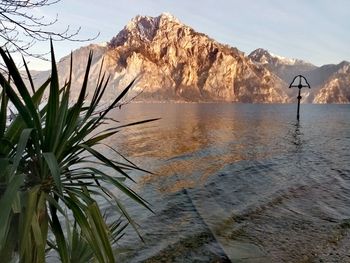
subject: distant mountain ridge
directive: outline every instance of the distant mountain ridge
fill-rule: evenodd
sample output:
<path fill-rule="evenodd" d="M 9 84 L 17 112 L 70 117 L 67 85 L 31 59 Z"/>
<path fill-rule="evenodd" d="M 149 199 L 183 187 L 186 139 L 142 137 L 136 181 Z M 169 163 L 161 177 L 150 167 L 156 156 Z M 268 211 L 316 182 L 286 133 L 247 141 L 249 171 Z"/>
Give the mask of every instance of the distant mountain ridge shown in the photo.
<path fill-rule="evenodd" d="M 310 78 L 312 88 L 304 97 L 304 102 L 327 103 L 349 103 L 350 99 L 348 89 L 348 62 L 343 62 L 344 65 L 329 65 L 318 67 L 306 62 L 295 59 L 289 59 L 274 55 L 263 49 L 257 49 L 247 56 L 236 48 L 220 43 L 182 23 L 175 17 L 166 12 L 157 17 L 143 16 L 135 16 L 109 43 L 83 47 L 73 52 L 73 76 L 75 83 L 72 89 L 73 96 L 77 95 L 83 79 L 87 57 L 89 50 L 93 50 L 94 54 L 90 78 L 91 83 L 96 82 L 101 64 L 104 59 L 103 69 L 110 77 L 110 88 L 107 94 L 107 99 L 112 99 L 134 78 L 139 77 L 130 97 L 138 94 L 136 100 L 147 101 L 187 101 L 191 102 L 210 101 L 244 102 L 253 103 L 287 103 L 294 100 L 295 92 L 288 89 L 289 82 L 296 74 L 302 74 Z M 69 68 L 69 55 L 58 62 L 59 75 L 62 81 L 68 76 Z M 49 73 L 40 73 L 37 77 L 38 81 Z M 93 84 L 89 88 L 89 93 L 92 94 Z M 338 81 L 332 81 L 336 77 Z"/>
<path fill-rule="evenodd" d="M 304 60 L 286 58 L 281 56 L 275 55 L 261 48 L 255 50 L 248 55 L 249 58 L 256 63 L 266 66 L 270 70 L 276 74 L 282 79 L 287 82 L 290 82 L 296 75 L 311 71 L 317 68 L 316 66 L 310 63 L 303 61 Z"/>
<path fill-rule="evenodd" d="M 288 83 L 294 78 L 292 77 L 300 74 L 305 76 L 313 89 L 304 91 L 303 100 L 310 103 L 350 103 L 350 93 L 349 68 L 350 62 L 344 61 L 338 64 L 331 64 L 318 67 L 302 60 L 294 59 L 287 59 L 283 57 L 274 55 L 266 50 L 259 48 L 250 53 L 248 56 L 253 62 L 258 64 L 263 65 L 282 79 L 287 83 Z"/>

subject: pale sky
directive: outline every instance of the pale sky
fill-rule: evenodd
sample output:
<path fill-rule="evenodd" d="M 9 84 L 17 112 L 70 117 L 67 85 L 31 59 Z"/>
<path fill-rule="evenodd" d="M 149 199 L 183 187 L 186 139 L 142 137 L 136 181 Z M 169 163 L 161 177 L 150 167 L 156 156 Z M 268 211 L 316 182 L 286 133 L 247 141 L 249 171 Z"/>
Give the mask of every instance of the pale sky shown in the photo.
<path fill-rule="evenodd" d="M 136 15 L 144 15 L 157 16 L 163 12 L 168 12 L 174 15 L 182 22 L 220 42 L 236 47 L 247 54 L 257 48 L 264 48 L 275 54 L 292 58 L 299 58 L 310 62 L 316 65 L 338 63 L 344 60 L 350 61 L 350 1 L 346 0 L 243 0 L 135 0 L 63 0 L 57 4 L 38 11 L 47 17 L 55 17 L 57 13 L 59 21 L 56 25 L 58 29 L 67 25 L 74 27 L 82 26 L 81 38 L 91 37 L 100 31 L 100 35 L 93 43 L 107 42 L 115 35 Z M 55 47 L 57 58 L 67 55 L 71 51 L 89 43 L 69 42 L 56 42 Z M 30 67 L 34 69 L 42 69 L 48 67 L 47 63 L 33 61 Z M 35 46 L 41 51 L 49 48 L 49 43 L 40 43 Z"/>

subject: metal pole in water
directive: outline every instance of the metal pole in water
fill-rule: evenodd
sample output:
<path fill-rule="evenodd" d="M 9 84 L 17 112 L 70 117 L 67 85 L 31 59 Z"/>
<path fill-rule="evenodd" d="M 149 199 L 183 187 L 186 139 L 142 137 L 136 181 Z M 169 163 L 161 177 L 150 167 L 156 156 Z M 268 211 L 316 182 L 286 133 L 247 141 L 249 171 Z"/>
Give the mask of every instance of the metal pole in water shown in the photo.
<path fill-rule="evenodd" d="M 289 86 L 289 88 L 294 87 L 298 87 L 298 95 L 297 100 L 298 98 L 297 115 L 297 119 L 299 122 L 300 116 L 300 102 L 302 98 L 301 94 L 301 90 L 304 86 L 305 87 L 311 88 L 308 82 L 305 77 L 301 75 L 297 75 L 293 80 Z M 299 84 L 297 85 L 293 85 L 293 84 L 298 77 L 299 77 Z M 302 83 L 302 79 L 304 79 L 306 84 L 303 85 Z"/>
<path fill-rule="evenodd" d="M 300 102 L 301 98 L 302 98 L 300 94 L 301 94 L 301 90 L 299 87 L 298 98 L 297 96 L 298 101 L 297 112 L 297 119 L 299 122 L 300 113 L 299 115 L 300 111 Z"/>

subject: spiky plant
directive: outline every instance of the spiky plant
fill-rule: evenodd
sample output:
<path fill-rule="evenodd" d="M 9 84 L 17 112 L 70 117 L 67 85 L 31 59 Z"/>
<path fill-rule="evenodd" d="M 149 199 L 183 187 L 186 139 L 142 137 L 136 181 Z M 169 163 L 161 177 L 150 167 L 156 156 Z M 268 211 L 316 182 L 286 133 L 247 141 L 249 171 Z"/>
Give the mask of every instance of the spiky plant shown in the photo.
<path fill-rule="evenodd" d="M 114 262 L 113 245 L 126 225 L 119 222 L 107 223 L 99 206 L 94 197 L 101 196 L 134 226 L 133 222 L 123 205 L 111 189 L 112 186 L 139 204 L 149 209 L 148 203 L 125 184 L 125 180 L 133 181 L 129 174 L 130 170 L 145 171 L 130 162 L 111 159 L 95 147 L 104 140 L 116 134 L 122 127 L 153 121 L 146 120 L 121 126 L 117 125 L 107 114 L 117 106 L 134 83 L 125 88 L 121 93 L 108 107 L 100 108 L 101 99 L 106 90 L 108 79 L 101 71 L 94 93 L 90 102 L 85 101 L 92 58 L 92 53 L 89 54 L 84 79 L 79 96 L 75 102 L 71 104 L 70 91 L 72 80 L 72 58 L 69 77 L 64 85 L 60 87 L 53 48 L 51 42 L 51 58 L 52 62 L 51 77 L 37 89 L 34 88 L 32 78 L 24 61 L 30 85 L 26 85 L 10 55 L 0 48 L 0 53 L 9 73 L 9 77 L 0 74 L 1 97 L 0 123 L 0 257 L 2 262 L 18 261 L 23 262 L 44 262 L 47 250 L 56 249 L 62 262 L 75 262 L 76 258 L 93 260 L 100 262 Z M 8 102 L 14 106 L 18 114 L 9 125 L 7 118 Z M 47 89 L 49 94 L 48 101 L 43 101 L 43 94 Z"/>

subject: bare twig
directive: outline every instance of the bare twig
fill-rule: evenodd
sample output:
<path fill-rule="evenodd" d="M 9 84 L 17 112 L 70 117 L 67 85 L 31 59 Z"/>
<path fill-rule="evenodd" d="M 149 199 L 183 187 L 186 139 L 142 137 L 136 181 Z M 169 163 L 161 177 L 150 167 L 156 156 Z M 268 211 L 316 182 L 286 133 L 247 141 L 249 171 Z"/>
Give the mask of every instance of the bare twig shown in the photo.
<path fill-rule="evenodd" d="M 81 42 L 95 40 L 99 35 L 99 33 L 90 38 L 82 39 L 78 37 L 81 27 L 73 29 L 68 25 L 66 27 L 63 31 L 58 32 L 52 29 L 52 26 L 58 22 L 58 14 L 54 19 L 48 20 L 43 16 L 36 15 L 33 9 L 54 5 L 62 0 L 0 0 L 0 46 L 11 53 L 18 52 L 25 56 L 28 56 L 45 60 L 47 60 L 45 57 L 48 53 L 41 53 L 33 52 L 32 48 L 35 43 L 39 41 L 45 41 L 51 39 L 55 41 L 64 41 L 64 40 Z"/>

